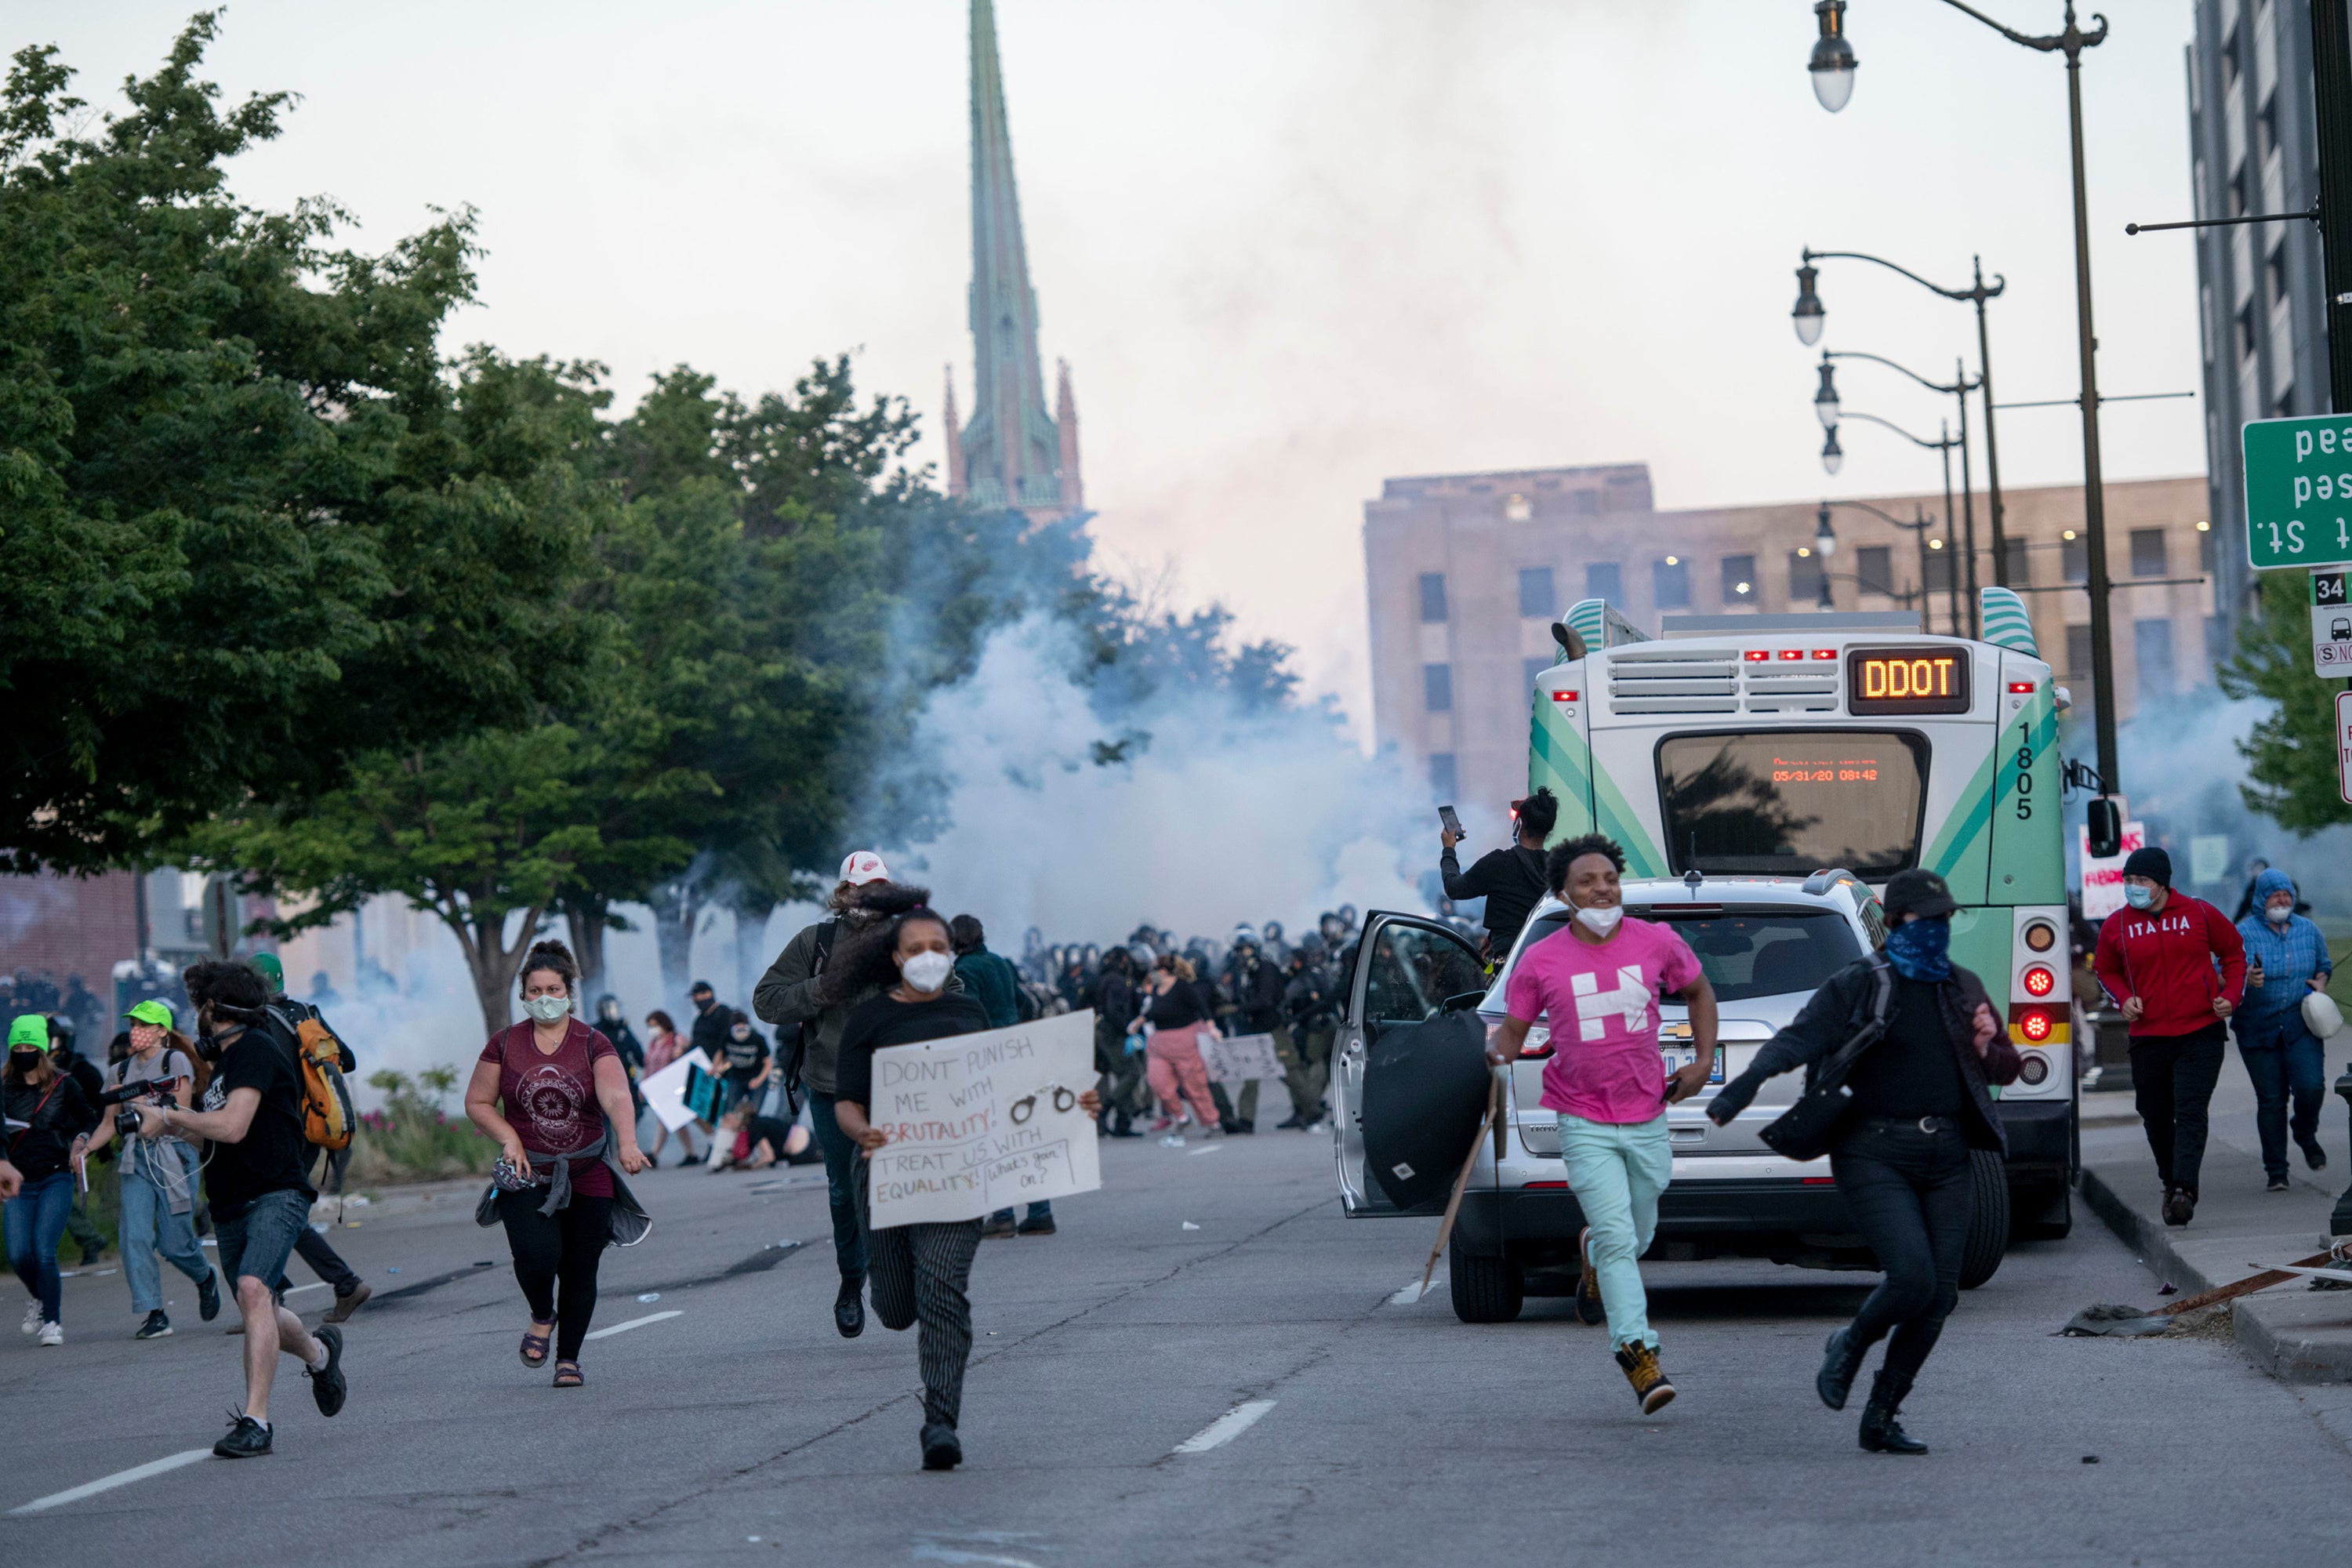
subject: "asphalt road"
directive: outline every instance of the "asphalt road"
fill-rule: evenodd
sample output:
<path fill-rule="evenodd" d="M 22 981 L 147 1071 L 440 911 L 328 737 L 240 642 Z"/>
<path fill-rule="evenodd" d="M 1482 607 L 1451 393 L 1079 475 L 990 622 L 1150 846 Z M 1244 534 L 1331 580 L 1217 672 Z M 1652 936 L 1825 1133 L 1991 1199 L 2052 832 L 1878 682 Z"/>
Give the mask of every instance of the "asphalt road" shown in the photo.
<path fill-rule="evenodd" d="M 2252 1373 L 2225 1341 L 2065 1341 L 2051 1331 L 2082 1304 L 2153 1300 L 2154 1283 L 2116 1242 L 2086 1221 L 2070 1240 L 2018 1248 L 1990 1284 L 1966 1296 L 1906 1416 L 1937 1451 L 1923 1460 L 1862 1454 L 1853 1419 L 1821 1409 L 1809 1388 L 1823 1333 L 1858 1298 L 1858 1279 L 1742 1264 L 1653 1266 L 1653 1303 L 1681 1400 L 1645 1420 L 1593 1331 L 1542 1299 L 1516 1325 L 1462 1326 L 1443 1293 L 1410 1300 L 1434 1221 L 1343 1221 L 1325 1141 L 1286 1132 L 1176 1152 L 1145 1140 L 1106 1148 L 1104 1192 L 1062 1203 L 1060 1236 L 983 1244 L 973 1277 L 980 1337 L 965 1399 L 961 1471 L 921 1473 L 912 1334 L 835 1335 L 822 1189 L 807 1169 L 776 1178 L 677 1170 L 646 1178 L 655 1236 L 606 1261 L 600 1328 L 675 1311 L 587 1346 L 585 1390 L 557 1393 L 514 1353 L 524 1316 L 499 1236 L 452 1215 L 373 1221 L 337 1238 L 381 1293 L 349 1326 L 350 1405 L 331 1422 L 316 1415 L 300 1378 L 280 1374 L 276 1455 L 238 1464 L 204 1458 L 33 1512 L 0 1513 L 0 1564 L 603 1564 L 787 1561 L 1000 1564 L 1615 1563 L 1767 1565 L 1908 1562 L 2295 1565 L 2343 1560 L 2352 1457 L 2318 1417 L 2324 1403 Z M 0 1405 L 8 1436 L 0 1511 L 209 1445 L 238 1394 L 236 1342 L 199 1324 L 182 1282 L 174 1338 L 138 1344 L 120 1275 L 68 1281 L 66 1347 L 0 1341 Z"/>

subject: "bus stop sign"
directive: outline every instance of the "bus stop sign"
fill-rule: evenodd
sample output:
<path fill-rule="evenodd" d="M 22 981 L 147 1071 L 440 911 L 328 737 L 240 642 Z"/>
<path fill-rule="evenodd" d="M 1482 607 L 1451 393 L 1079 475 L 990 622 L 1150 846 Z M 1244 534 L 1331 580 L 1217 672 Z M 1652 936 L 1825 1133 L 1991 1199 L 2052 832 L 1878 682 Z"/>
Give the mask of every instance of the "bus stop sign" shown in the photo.
<path fill-rule="evenodd" d="M 2309 572 L 2314 672 L 2323 679 L 2352 678 L 2352 602 L 2347 602 L 2347 570 L 2342 567 L 2314 568 Z"/>
<path fill-rule="evenodd" d="M 2339 770 L 2339 794 L 2346 803 L 2352 804 L 2352 689 L 2336 693 L 2336 720 Z"/>
<path fill-rule="evenodd" d="M 2249 564 L 2257 570 L 2352 563 L 2352 416 L 2330 416 L 2247 422 L 2242 432 L 2245 480 Z"/>

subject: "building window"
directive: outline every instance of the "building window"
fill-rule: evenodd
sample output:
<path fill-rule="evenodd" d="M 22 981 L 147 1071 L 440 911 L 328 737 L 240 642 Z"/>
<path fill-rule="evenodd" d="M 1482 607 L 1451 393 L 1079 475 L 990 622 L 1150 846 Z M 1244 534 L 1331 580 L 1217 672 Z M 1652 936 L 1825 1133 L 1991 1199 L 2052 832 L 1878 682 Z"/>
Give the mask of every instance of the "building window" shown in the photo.
<path fill-rule="evenodd" d="M 1791 607 L 1818 603 L 1822 584 L 1821 559 L 1807 548 L 1789 552 L 1790 601 Z"/>
<path fill-rule="evenodd" d="M 1891 546 L 1864 546 L 1856 550 L 1855 560 L 1857 584 L 1860 592 L 1891 595 L 1895 593 Z"/>
<path fill-rule="evenodd" d="M 1420 620 L 1423 623 L 1443 623 L 1448 619 L 1447 597 L 1444 574 L 1429 573 L 1419 575 Z"/>
<path fill-rule="evenodd" d="M 1550 619 L 1557 608 L 1552 569 L 1547 567 L 1522 568 L 1518 573 L 1518 606 L 1521 618 L 1538 617 Z"/>
<path fill-rule="evenodd" d="M 1625 604 L 1622 569 L 1618 563 L 1597 563 L 1586 565 L 1584 578 L 1584 597 L 1603 600 L 1613 605 L 1622 606 Z"/>
<path fill-rule="evenodd" d="M 1688 608 L 1691 602 L 1689 563 L 1681 557 L 1668 557 L 1653 564 L 1654 607 L 1661 611 Z"/>
<path fill-rule="evenodd" d="M 2273 252 L 2264 264 L 2265 305 L 2272 310 L 2288 297 L 2284 249 L 2283 246 L 2277 250 Z"/>
<path fill-rule="evenodd" d="M 1451 667 L 1447 664 L 1427 664 L 1423 666 L 1425 709 L 1431 712 L 1450 712 L 1453 708 L 1453 689 Z"/>
<path fill-rule="evenodd" d="M 1532 694 L 1536 684 L 1553 665 L 1554 659 L 1549 657 L 1533 657 L 1523 659 L 1523 688 L 1527 693 Z"/>
<path fill-rule="evenodd" d="M 1595 489 L 1585 489 L 1571 492 L 1570 497 L 1570 510 L 1574 514 L 1589 516 L 1597 514 L 1600 509 L 1600 495 Z"/>
<path fill-rule="evenodd" d="M 2233 363 L 2242 366 L 2251 363 L 2254 358 L 2255 345 L 2252 313 L 2250 305 L 2247 310 L 2242 310 L 2233 318 L 2232 333 Z"/>
<path fill-rule="evenodd" d="M 1950 550 L 1930 550 L 1926 562 L 1926 587 L 1929 593 L 1948 594 L 1953 589 L 1955 553 Z"/>
<path fill-rule="evenodd" d="M 2086 584 L 2088 579 L 2088 552 L 2086 541 L 2080 534 L 2062 541 L 2062 565 L 2063 581 L 2070 584 Z"/>
<path fill-rule="evenodd" d="M 2026 584 L 2032 582 L 2028 541 L 2018 537 L 2004 537 L 2003 552 L 2006 566 L 2006 580 L 2009 584 Z"/>
<path fill-rule="evenodd" d="M 2137 667 L 2137 689 L 2142 703 L 2171 693 L 2175 689 L 2173 626 L 2169 617 L 2138 619 L 2134 622 L 2135 650 Z"/>
<path fill-rule="evenodd" d="M 1758 602 L 1756 560 L 1752 554 L 1725 556 L 1722 560 L 1720 584 L 1723 603 L 1727 605 Z"/>
<path fill-rule="evenodd" d="M 2066 674 L 2069 679 L 2086 680 L 2091 676 L 2093 661 L 2091 629 L 2088 625 L 2077 624 L 2066 626 Z"/>
<path fill-rule="evenodd" d="M 2130 568 L 2133 577 L 2161 577 L 2166 574 L 2167 561 L 2164 531 L 2160 528 L 2132 530 L 2129 535 Z"/>
<path fill-rule="evenodd" d="M 1427 760 L 1429 782 L 1433 792 L 1440 800 L 1450 804 L 1457 793 L 1456 762 L 1454 754 L 1450 752 L 1432 753 Z"/>

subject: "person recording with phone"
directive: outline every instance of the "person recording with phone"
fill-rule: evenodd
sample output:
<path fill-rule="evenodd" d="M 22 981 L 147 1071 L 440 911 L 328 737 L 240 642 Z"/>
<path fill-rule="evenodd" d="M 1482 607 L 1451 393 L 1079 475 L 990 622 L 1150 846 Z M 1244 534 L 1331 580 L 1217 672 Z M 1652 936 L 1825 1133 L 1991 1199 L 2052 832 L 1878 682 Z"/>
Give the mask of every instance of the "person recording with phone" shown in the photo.
<path fill-rule="evenodd" d="M 1511 846 L 1483 855 L 1465 874 L 1460 867 L 1454 848 L 1465 835 L 1451 805 L 1441 807 L 1441 871 L 1445 895 L 1454 900 L 1484 899 L 1487 960 L 1498 963 L 1507 956 L 1529 913 L 1549 890 L 1544 856 L 1546 843 L 1557 822 L 1559 802 L 1548 788 L 1539 788 L 1511 806 L 1516 839 Z"/>
<path fill-rule="evenodd" d="M 190 1105 L 195 1072 L 167 1003 L 152 998 L 138 1003 L 127 1015 L 130 1055 L 109 1069 L 105 1099 L 119 1109 L 100 1121 L 89 1146 L 93 1154 L 121 1133 L 125 1144 L 120 1163 L 120 1236 L 123 1273 L 140 1324 L 133 1337 L 145 1342 L 173 1333 L 163 1302 L 157 1253 L 198 1286 L 200 1317 L 209 1322 L 220 1312 L 221 1299 L 215 1278 L 192 1227 L 199 1163 L 192 1146 L 176 1136 L 140 1137 L 136 1111 L 124 1102 L 147 1100 L 158 1104 Z"/>

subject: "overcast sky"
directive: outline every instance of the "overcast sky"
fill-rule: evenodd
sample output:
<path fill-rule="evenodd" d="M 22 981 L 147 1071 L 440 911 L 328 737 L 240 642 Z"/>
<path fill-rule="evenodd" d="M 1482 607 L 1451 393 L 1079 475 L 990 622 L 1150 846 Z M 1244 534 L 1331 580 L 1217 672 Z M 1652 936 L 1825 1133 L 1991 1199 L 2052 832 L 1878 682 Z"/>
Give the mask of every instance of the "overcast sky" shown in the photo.
<path fill-rule="evenodd" d="M 1366 706 L 1360 507 L 1390 475 L 1643 459 L 1667 508 L 1936 488 L 1934 456 L 1855 424 L 1838 480 L 1821 474 L 1811 366 L 1788 321 L 1799 247 L 1871 250 L 1958 285 L 1976 250 L 2010 282 L 1993 311 L 1994 371 L 2004 402 L 2077 391 L 2063 63 L 2011 45 L 1936 0 L 1853 0 L 1847 26 L 1861 64 L 1853 103 L 1834 118 L 1815 105 L 1803 66 L 1815 25 L 1803 0 L 1000 0 L 1001 48 L 1045 358 L 1072 362 L 1098 539 L 1111 561 L 1234 606 L 1248 632 L 1295 642 L 1309 685 Z M 319 5 L 234 0 L 207 69 L 232 92 L 286 88 L 304 95 L 281 138 L 236 167 L 238 195 L 265 206 L 329 194 L 362 220 L 356 244 L 383 248 L 440 205 L 481 210 L 483 300 L 455 337 L 607 363 L 625 405 L 656 370 L 686 361 L 749 394 L 786 384 L 813 356 L 856 348 L 863 384 L 910 395 L 934 432 L 945 363 L 970 401 L 967 36 L 963 0 Z M 2181 235 L 2126 237 L 2123 224 L 2189 216 L 2184 60 L 2189 0 L 2134 0 L 2084 69 L 2102 387 L 2110 395 L 2198 387 L 2194 256 Z M 56 41 L 101 104 L 125 72 L 152 69 L 190 6 L 136 0 L 17 0 L 0 13 L 7 47 Z M 1972 314 L 1873 268 L 1828 264 L 1829 346 L 1869 350 L 1935 373 L 1974 346 Z M 2110 479 L 2201 471 L 2199 400 L 2111 408 L 2104 453 Z M 2078 482 L 2080 428 L 2071 408 L 2011 412 L 2000 429 L 2007 482 Z M 1930 434 L 1948 405 L 1885 370 L 1842 370 L 1845 403 Z M 2056 29 L 2060 0 L 1984 0 L 2020 28 Z"/>

